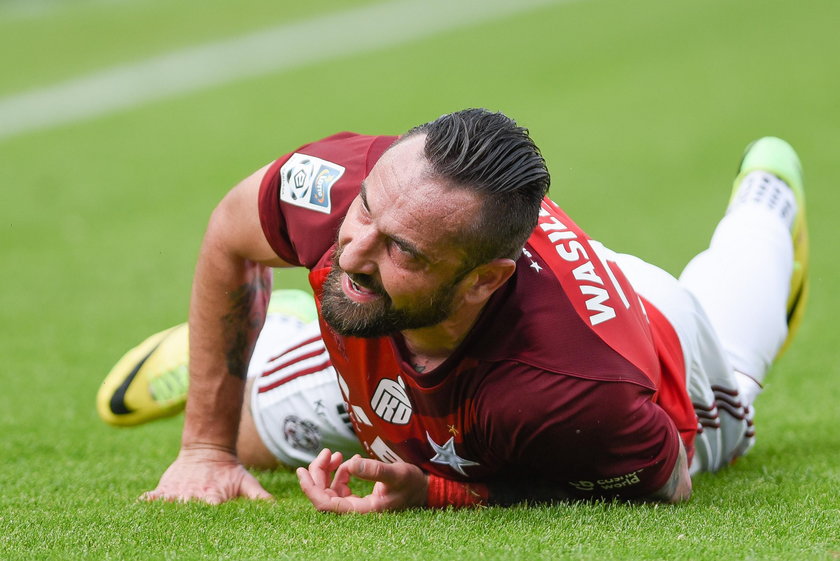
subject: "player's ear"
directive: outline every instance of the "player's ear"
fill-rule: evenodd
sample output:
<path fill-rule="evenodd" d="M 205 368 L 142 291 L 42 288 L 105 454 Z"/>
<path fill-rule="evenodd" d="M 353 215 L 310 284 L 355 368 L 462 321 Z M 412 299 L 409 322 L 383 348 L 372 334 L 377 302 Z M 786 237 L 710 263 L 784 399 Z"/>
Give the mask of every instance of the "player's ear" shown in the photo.
<path fill-rule="evenodd" d="M 482 304 L 488 300 L 496 290 L 502 286 L 513 274 L 516 268 L 515 262 L 511 259 L 504 258 L 500 258 L 479 266 L 472 270 L 465 279 L 466 283 L 464 296 L 464 300 L 468 303 L 473 304 Z"/>

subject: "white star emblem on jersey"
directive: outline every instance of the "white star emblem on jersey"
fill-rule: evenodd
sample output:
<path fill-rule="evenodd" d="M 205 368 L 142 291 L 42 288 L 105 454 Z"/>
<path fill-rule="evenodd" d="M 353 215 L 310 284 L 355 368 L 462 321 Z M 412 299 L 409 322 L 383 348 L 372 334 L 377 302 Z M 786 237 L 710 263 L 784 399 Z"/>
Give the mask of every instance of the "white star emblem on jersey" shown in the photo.
<path fill-rule="evenodd" d="M 454 436 L 450 438 L 445 444 L 441 446 L 435 443 L 427 431 L 426 433 L 427 439 L 435 452 L 435 456 L 430 459 L 431 462 L 449 466 L 462 475 L 467 476 L 464 467 L 476 466 L 480 465 L 479 463 L 464 459 L 458 456 L 455 450 Z"/>
<path fill-rule="evenodd" d="M 542 269 L 542 268 L 537 262 L 533 261 L 532 260 L 530 267 L 533 268 L 538 274 Z"/>

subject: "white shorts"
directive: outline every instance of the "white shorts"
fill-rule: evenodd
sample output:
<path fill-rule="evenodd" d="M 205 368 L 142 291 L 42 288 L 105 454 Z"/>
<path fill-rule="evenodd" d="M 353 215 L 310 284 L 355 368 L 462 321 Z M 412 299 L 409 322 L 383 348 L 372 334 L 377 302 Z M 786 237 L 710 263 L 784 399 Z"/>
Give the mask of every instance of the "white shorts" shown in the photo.
<path fill-rule="evenodd" d="M 281 463 L 290 467 L 307 466 L 323 448 L 340 451 L 347 457 L 364 452 L 352 429 L 337 382 L 336 374 L 323 343 L 317 321 L 306 323 L 287 315 L 269 314 L 260 335 L 251 361 L 249 376 L 254 379 L 251 391 L 251 412 L 258 432 L 264 444 Z"/>

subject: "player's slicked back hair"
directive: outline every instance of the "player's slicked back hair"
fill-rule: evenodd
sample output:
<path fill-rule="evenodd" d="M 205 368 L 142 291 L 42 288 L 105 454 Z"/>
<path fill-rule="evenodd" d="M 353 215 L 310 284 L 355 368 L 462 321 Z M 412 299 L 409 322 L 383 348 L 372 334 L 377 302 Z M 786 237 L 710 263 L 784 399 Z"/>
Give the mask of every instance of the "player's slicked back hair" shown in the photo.
<path fill-rule="evenodd" d="M 424 153 L 434 175 L 458 188 L 470 189 L 483 195 L 485 199 L 481 212 L 462 234 L 461 242 L 466 242 L 470 268 L 500 258 L 517 259 L 525 242 L 536 226 L 541 202 L 550 185 L 550 177 L 544 159 L 526 129 L 502 113 L 494 113 L 484 109 L 467 109 L 442 116 L 433 121 L 411 129 L 403 138 L 418 134 L 426 134 Z"/>

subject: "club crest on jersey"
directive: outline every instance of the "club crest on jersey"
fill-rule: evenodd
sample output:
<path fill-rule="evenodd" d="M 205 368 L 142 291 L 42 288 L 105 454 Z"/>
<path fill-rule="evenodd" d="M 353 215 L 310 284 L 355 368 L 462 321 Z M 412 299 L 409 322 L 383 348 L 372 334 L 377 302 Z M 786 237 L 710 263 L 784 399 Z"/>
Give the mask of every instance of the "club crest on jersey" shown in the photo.
<path fill-rule="evenodd" d="M 409 423 L 412 413 L 412 407 L 402 378 L 398 377 L 396 381 L 389 379 L 383 379 L 379 382 L 371 400 L 371 407 L 379 417 L 388 422 L 393 424 L 404 425 Z"/>
<path fill-rule="evenodd" d="M 345 168 L 337 164 L 315 157 L 295 152 L 281 168 L 280 173 L 281 182 L 280 189 L 280 198 L 282 202 L 308 209 L 329 214 L 331 210 L 330 190 L 345 172 Z"/>

